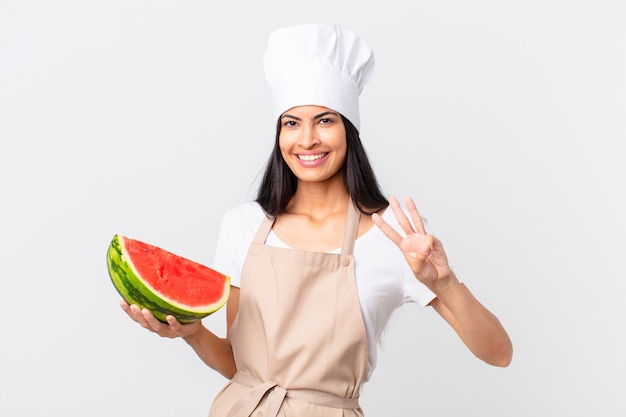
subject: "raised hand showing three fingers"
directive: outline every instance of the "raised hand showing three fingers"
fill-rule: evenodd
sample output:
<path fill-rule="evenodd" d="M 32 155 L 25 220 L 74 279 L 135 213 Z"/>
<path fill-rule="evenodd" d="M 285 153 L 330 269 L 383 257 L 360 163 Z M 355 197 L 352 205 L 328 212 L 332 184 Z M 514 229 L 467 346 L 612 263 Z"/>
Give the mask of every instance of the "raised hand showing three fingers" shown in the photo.
<path fill-rule="evenodd" d="M 401 208 L 396 198 L 390 197 L 390 206 L 403 232 L 404 236 L 387 223 L 377 214 L 372 214 L 372 219 L 385 235 L 399 247 L 417 279 L 426 285 L 445 284 L 445 281 L 453 276 L 442 243 L 436 238 L 426 232 L 422 219 L 412 199 L 408 197 L 405 202 L 410 219 Z"/>

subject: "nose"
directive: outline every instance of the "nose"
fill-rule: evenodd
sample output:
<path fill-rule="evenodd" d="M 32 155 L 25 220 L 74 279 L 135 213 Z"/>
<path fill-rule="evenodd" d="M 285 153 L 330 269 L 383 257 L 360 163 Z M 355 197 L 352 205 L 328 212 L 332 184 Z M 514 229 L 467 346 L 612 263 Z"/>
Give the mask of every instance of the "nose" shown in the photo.
<path fill-rule="evenodd" d="M 310 149 L 320 143 L 319 136 L 317 131 L 314 125 L 310 124 L 305 124 L 301 130 L 301 135 L 300 133 L 299 142 L 300 146 L 306 149 Z"/>

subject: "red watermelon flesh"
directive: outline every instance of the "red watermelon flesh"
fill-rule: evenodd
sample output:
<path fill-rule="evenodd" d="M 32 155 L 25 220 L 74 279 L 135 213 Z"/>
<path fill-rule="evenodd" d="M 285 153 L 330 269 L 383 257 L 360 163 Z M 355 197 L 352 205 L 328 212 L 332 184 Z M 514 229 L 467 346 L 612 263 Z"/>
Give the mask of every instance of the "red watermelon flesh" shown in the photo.
<path fill-rule="evenodd" d="M 209 300 L 219 300 L 222 296 L 224 279 L 222 275 L 202 265 L 173 254 L 158 247 L 152 246 L 136 240 L 126 239 L 125 249 L 132 260 L 134 267 L 142 278 L 154 289 L 168 298 L 188 307 L 205 306 Z"/>
<path fill-rule="evenodd" d="M 227 301 L 230 290 L 230 281 L 229 277 L 201 264 L 182 257 L 155 246 L 119 235 L 115 235 L 109 246 L 107 260 L 109 274 L 117 290 L 127 302 L 150 310 L 162 322 L 169 313 L 183 323 L 194 321 L 206 316 L 221 308 Z"/>

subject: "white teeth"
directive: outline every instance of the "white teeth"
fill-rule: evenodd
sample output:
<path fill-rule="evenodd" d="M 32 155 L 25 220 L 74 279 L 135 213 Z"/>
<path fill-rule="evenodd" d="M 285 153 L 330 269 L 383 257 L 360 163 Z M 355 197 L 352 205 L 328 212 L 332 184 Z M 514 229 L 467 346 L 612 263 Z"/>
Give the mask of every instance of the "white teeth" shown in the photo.
<path fill-rule="evenodd" d="M 325 155 L 326 157 L 326 153 L 322 153 L 324 154 L 308 155 L 297 155 L 299 159 L 306 161 L 312 161 L 323 158 Z"/>

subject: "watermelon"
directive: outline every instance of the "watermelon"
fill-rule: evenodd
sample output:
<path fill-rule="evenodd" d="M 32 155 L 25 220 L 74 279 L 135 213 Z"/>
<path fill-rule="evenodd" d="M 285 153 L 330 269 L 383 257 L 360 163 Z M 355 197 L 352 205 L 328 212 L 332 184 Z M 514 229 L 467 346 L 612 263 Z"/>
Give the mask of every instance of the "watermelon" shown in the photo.
<path fill-rule="evenodd" d="M 107 253 L 107 263 L 109 275 L 116 289 L 126 302 L 150 310 L 159 321 L 166 322 L 166 315 L 172 315 L 182 323 L 189 323 L 203 318 L 218 310 L 227 302 L 230 292 L 230 277 L 198 263 L 179 256 L 155 246 L 117 234 L 116 234 L 109 245 Z"/>

